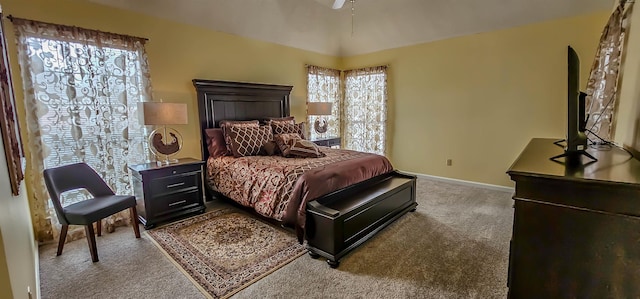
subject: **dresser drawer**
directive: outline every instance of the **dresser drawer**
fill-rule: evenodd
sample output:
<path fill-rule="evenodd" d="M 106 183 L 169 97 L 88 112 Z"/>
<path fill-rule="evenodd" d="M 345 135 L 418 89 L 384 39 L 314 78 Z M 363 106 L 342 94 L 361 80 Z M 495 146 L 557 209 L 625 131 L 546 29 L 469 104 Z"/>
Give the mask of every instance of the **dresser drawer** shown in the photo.
<path fill-rule="evenodd" d="M 177 175 L 166 177 L 158 178 L 151 181 L 149 192 L 149 196 L 154 197 L 159 196 L 163 196 L 169 194 L 182 192 L 188 189 L 192 189 L 197 188 L 200 184 L 200 172 L 190 173 L 181 175 Z"/>
<path fill-rule="evenodd" d="M 200 201 L 199 196 L 200 198 L 201 194 L 199 189 L 194 189 L 189 191 L 185 192 L 176 193 L 163 196 L 157 197 L 151 199 L 153 202 L 150 207 L 150 212 L 155 216 L 161 216 L 165 214 L 169 214 L 175 211 L 187 208 L 190 206 L 195 206 L 199 205 Z"/>

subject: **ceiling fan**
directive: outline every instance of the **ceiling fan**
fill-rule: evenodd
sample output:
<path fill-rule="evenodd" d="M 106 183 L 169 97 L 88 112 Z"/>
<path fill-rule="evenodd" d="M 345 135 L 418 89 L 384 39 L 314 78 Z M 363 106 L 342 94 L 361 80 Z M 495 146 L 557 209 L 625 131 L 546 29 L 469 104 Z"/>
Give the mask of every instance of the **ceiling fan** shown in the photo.
<path fill-rule="evenodd" d="M 335 0 L 332 6 L 332 8 L 338 10 L 336 9 L 341 9 L 346 1 L 347 0 Z M 348 0 L 352 3 L 352 7 L 355 1 L 356 0 Z"/>
<path fill-rule="evenodd" d="M 354 23 L 355 11 L 355 7 L 354 5 L 356 0 L 349 0 L 349 1 L 351 4 L 351 34 L 353 37 L 354 29 Z M 332 7 L 335 10 L 341 9 L 346 1 L 347 0 L 334 0 Z"/>

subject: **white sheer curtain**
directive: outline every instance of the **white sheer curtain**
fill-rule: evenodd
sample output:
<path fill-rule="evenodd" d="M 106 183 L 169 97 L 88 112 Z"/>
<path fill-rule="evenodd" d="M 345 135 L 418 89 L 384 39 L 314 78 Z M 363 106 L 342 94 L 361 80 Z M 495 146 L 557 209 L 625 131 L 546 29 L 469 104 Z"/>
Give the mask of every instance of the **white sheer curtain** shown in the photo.
<path fill-rule="evenodd" d="M 622 61 L 626 31 L 625 24 L 630 15 L 633 2 L 623 0 L 619 4 L 610 17 L 603 31 L 592 67 L 587 85 L 586 109 L 589 117 L 586 127 L 589 131 L 587 135 L 590 140 L 597 143 L 604 141 L 611 141 L 613 138 L 612 133 L 614 129 L 617 94 L 617 89 L 620 66 Z M 625 3 L 627 6 L 625 10 Z"/>
<path fill-rule="evenodd" d="M 138 120 L 137 103 L 149 100 L 151 93 L 151 85 L 146 53 L 144 47 L 145 39 L 67 26 L 13 18 L 17 36 L 18 52 L 24 89 L 29 151 L 30 149 L 29 184 L 32 192 L 30 198 L 35 229 L 38 240 L 42 242 L 57 238 L 59 226 L 42 178 L 42 171 L 47 168 L 78 162 L 85 162 L 95 169 L 117 194 L 132 194 L 128 165 L 148 160 L 149 152 L 147 148 L 144 128 Z M 128 213 L 114 215 L 106 220 L 105 228 L 110 231 L 113 225 L 129 223 Z M 85 192 L 70 192 L 63 198 L 63 206 L 86 198 Z M 69 232 L 68 240 L 83 237 L 83 231 Z"/>
<path fill-rule="evenodd" d="M 309 139 L 315 139 L 323 137 L 333 137 L 340 136 L 341 130 L 340 126 L 341 124 L 341 96 L 342 92 L 341 88 L 340 71 L 338 70 L 309 65 L 307 68 L 307 102 L 332 102 L 332 115 L 328 116 L 321 116 L 327 121 L 328 125 L 327 133 L 319 134 L 313 129 L 313 125 L 318 116 L 307 115 L 307 121 L 309 132 Z"/>
<path fill-rule="evenodd" d="M 344 77 L 345 83 L 345 95 L 342 114 L 344 132 L 342 140 L 343 146 L 348 149 L 385 155 L 387 150 L 385 145 L 386 137 L 387 115 L 387 66 L 374 67 L 345 71 Z"/>

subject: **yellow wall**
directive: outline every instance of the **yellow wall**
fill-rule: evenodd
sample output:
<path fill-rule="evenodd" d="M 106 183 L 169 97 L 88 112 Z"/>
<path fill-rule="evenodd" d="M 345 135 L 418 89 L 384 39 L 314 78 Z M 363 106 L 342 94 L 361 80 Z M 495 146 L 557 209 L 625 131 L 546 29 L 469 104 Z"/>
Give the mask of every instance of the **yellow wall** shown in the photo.
<path fill-rule="evenodd" d="M 389 145 L 391 158 L 397 168 L 420 173 L 509 186 L 511 182 L 504 173 L 531 137 L 562 137 L 565 131 L 566 109 L 566 46 L 571 43 L 582 58 L 582 82 L 584 86 L 599 35 L 608 16 L 607 12 L 441 41 L 342 59 L 212 31 L 76 0 L 0 0 L 5 13 L 20 17 L 145 37 L 149 38 L 147 49 L 156 99 L 188 103 L 190 111 L 190 124 L 177 127 L 186 138 L 185 146 L 181 156 L 200 157 L 200 145 L 194 89 L 190 81 L 195 78 L 243 81 L 293 85 L 292 114 L 298 118 L 304 118 L 306 88 L 304 63 L 344 69 L 385 64 L 389 64 L 390 110 Z M 19 198 L 10 197 L 2 187 L 0 197 L 0 225 L 5 256 L 0 256 L 0 286 L 7 284 L 2 262 L 7 264 L 14 295 L 22 294 L 36 279 L 35 261 L 37 252 L 32 243 L 20 238 L 33 238 L 30 225 L 24 191 Z M 6 22 L 19 114 L 24 115 L 24 104 L 11 23 Z M 453 166 L 444 166 L 447 158 L 453 159 Z"/>
<path fill-rule="evenodd" d="M 601 31 L 609 15 L 609 11 L 536 24 L 395 49 L 364 55 L 342 58 L 342 69 L 389 64 L 389 144 L 391 160 L 398 169 L 425 174 L 507 186 L 512 184 L 505 172 L 531 138 L 536 137 L 562 138 L 566 132 L 567 90 L 567 44 L 575 48 L 581 59 L 581 86 L 584 90 Z M 448 158 L 453 160 L 453 166 L 445 166 Z"/>
<path fill-rule="evenodd" d="M 77 0 L 0 0 L 5 15 L 11 14 L 18 17 L 145 37 L 150 39 L 146 46 L 150 66 L 155 98 L 170 102 L 187 102 L 190 112 L 189 125 L 175 126 L 184 136 L 185 142 L 181 157 L 200 157 L 200 138 L 197 114 L 196 94 L 191 82 L 193 78 L 293 85 L 291 108 L 292 115 L 304 120 L 305 114 L 306 86 L 305 63 L 336 68 L 339 60 L 334 57 L 258 41 L 141 15 Z M 25 191 L 17 198 L 10 196 L 10 189 L 4 185 L 8 181 L 5 161 L 0 160 L 0 184 L 0 226 L 2 234 L 0 245 L 4 250 L 4 254 L 0 254 L 0 294 L 11 284 L 15 298 L 26 298 L 27 285 L 34 292 L 38 290 L 36 282 L 37 268 L 37 249 L 33 244 L 34 239 Z M 25 112 L 22 85 L 16 52 L 13 25 L 4 19 L 6 30 L 17 101 L 17 112 L 23 123 Z"/>
<path fill-rule="evenodd" d="M 2 237 L 2 232 L 0 228 L 0 290 L 4 290 L 0 294 L 1 298 L 13 298 L 12 292 L 13 294 L 12 289 L 10 276 L 9 271 L 7 264 L 7 259 L 6 255 L 4 251 L 4 240 Z"/>
<path fill-rule="evenodd" d="M 0 138 L 0 299 L 9 298 L 27 298 L 27 291 L 29 287 L 35 299 L 39 291 L 37 259 L 38 255 L 36 242 L 35 242 L 27 198 L 23 182 L 19 196 L 12 196 L 3 143 Z"/>
<path fill-rule="evenodd" d="M 6 13 L 22 17 L 150 38 L 147 47 L 155 98 L 171 102 L 187 102 L 190 112 L 190 125 L 176 126 L 186 139 L 181 156 L 199 157 L 200 153 L 195 93 L 191 82 L 193 78 L 230 80 L 293 85 L 292 115 L 304 119 L 306 89 L 304 64 L 348 68 L 385 64 L 390 64 L 390 99 L 389 154 L 396 167 L 403 170 L 433 175 L 510 186 L 511 182 L 504 173 L 531 137 L 563 137 L 566 125 L 566 46 L 571 44 L 582 57 L 582 81 L 584 85 L 599 36 L 609 12 L 547 22 L 539 24 L 468 36 L 341 59 L 172 22 L 77 0 L 2 0 Z M 17 70 L 14 74 L 19 102 L 18 112 L 23 112 L 21 80 Z M 444 165 L 447 158 L 453 159 L 453 166 Z"/>
<path fill-rule="evenodd" d="M 78 0 L 2 0 L 2 5 L 6 15 L 11 14 L 18 17 L 149 38 L 146 48 L 150 67 L 155 100 L 162 99 L 166 102 L 184 102 L 188 104 L 190 117 L 188 125 L 174 127 L 182 133 L 185 141 L 183 150 L 179 153 L 180 157 L 200 157 L 200 138 L 195 90 L 191 80 L 195 78 L 204 79 L 238 81 L 293 85 L 291 113 L 298 118 L 305 119 L 306 83 L 306 71 L 303 65 L 310 64 L 337 68 L 338 58 L 204 29 Z M 19 75 L 14 43 L 10 42 L 10 52 L 13 56 L 14 82 L 20 108 L 18 112 L 24 113 L 22 102 L 22 81 Z M 6 22 L 9 42 L 14 40 L 13 29 L 10 22 Z"/>

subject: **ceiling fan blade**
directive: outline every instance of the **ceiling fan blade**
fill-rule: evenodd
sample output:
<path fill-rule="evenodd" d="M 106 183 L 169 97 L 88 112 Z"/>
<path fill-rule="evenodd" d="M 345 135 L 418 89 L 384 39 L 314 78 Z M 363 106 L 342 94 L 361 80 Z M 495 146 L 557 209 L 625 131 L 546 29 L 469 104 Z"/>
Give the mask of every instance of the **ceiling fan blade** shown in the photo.
<path fill-rule="evenodd" d="M 334 9 L 338 9 L 342 8 L 343 4 L 344 6 L 345 0 L 335 0 L 333 5 L 332 8 Z"/>

